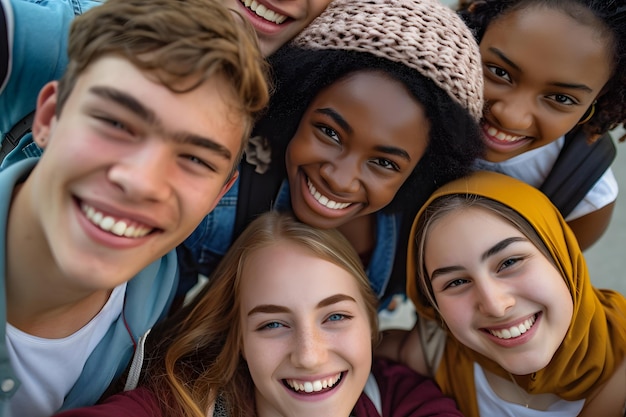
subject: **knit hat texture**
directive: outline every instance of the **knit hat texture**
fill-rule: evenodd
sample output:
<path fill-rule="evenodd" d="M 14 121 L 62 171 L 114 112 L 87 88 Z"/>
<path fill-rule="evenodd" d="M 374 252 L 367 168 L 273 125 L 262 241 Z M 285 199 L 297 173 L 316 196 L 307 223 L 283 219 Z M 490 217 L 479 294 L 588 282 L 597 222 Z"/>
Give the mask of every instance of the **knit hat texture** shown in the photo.
<path fill-rule="evenodd" d="M 435 0 L 333 0 L 323 13 L 293 40 L 294 45 L 305 48 L 316 49 L 350 50 L 364 52 L 402 64 L 414 69 L 431 80 L 454 100 L 469 111 L 477 121 L 482 117 L 483 103 L 483 75 L 478 46 L 471 32 L 453 10 Z"/>

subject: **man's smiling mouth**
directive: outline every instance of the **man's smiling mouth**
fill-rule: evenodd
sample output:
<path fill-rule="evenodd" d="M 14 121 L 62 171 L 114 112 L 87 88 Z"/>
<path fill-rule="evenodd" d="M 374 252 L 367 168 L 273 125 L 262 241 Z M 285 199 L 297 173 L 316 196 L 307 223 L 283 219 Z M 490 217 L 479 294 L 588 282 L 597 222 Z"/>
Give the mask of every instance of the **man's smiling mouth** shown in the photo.
<path fill-rule="evenodd" d="M 117 236 L 122 236 L 130 238 L 138 238 L 143 237 L 151 233 L 154 229 L 145 225 L 142 225 L 136 222 L 132 222 L 128 220 L 117 219 L 112 216 L 104 214 L 93 207 L 83 202 L 80 205 L 82 211 L 90 222 L 102 230 L 113 234 Z"/>

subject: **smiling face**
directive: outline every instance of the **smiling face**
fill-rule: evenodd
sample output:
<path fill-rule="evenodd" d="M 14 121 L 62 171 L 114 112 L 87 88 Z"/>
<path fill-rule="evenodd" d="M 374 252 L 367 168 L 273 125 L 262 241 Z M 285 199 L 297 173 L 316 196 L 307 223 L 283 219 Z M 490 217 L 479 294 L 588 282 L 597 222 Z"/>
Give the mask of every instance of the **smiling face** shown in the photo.
<path fill-rule="evenodd" d="M 355 277 L 339 266 L 315 256 L 310 251 L 290 242 L 283 241 L 253 252 L 244 263 L 240 293 L 243 352 L 255 385 L 257 414 L 261 417 L 280 416 L 329 416 L 348 417 L 363 389 L 370 372 L 372 352 L 372 333 L 365 304 Z"/>
<path fill-rule="evenodd" d="M 229 0 L 225 0 L 225 6 L 237 11 L 250 22 L 258 36 L 262 53 L 266 56 L 270 55 L 294 37 L 301 31 L 324 10 L 331 0 Z"/>
<path fill-rule="evenodd" d="M 459 210 L 445 215 L 434 223 L 428 232 L 425 248 L 425 264 L 440 314 L 453 335 L 466 346 L 495 361 L 512 374 L 525 375 L 542 369 L 549 363 L 565 337 L 573 315 L 573 301 L 564 279 L 550 261 L 513 225 L 499 216 L 482 208 L 472 207 Z"/>
<path fill-rule="evenodd" d="M 500 162 L 552 142 L 571 130 L 575 126 L 595 100 L 610 77 L 612 60 L 608 47 L 608 39 L 593 26 L 580 23 L 562 11 L 538 6 L 534 6 L 506 14 L 489 25 L 480 43 L 480 49 L 485 80 L 485 98 L 487 105 L 482 126 L 486 148 L 486 159 L 493 162 Z"/>
<path fill-rule="evenodd" d="M 379 72 L 357 72 L 336 82 L 318 94 L 304 113 L 296 134 L 289 143 L 286 154 L 286 164 L 291 193 L 291 201 L 294 212 L 300 221 L 319 228 L 336 228 L 356 218 L 376 212 L 390 203 L 402 185 L 410 175 L 426 150 L 429 138 L 429 124 L 422 107 L 412 96 L 403 85 Z"/>
<path fill-rule="evenodd" d="M 42 92 L 34 125 L 34 135 L 39 144 L 45 147 L 44 155 L 20 191 L 12 207 L 14 213 L 32 224 L 30 231 L 36 238 L 40 237 L 51 254 L 51 268 L 56 268 L 67 280 L 84 289 L 109 289 L 131 278 L 147 265 L 176 247 L 214 206 L 230 185 L 229 176 L 242 142 L 242 116 L 232 107 L 235 97 L 221 77 L 214 77 L 191 92 L 178 94 L 151 80 L 124 59 L 109 56 L 97 60 L 79 77 L 58 118 L 55 114 L 57 83 L 48 84 Z"/>

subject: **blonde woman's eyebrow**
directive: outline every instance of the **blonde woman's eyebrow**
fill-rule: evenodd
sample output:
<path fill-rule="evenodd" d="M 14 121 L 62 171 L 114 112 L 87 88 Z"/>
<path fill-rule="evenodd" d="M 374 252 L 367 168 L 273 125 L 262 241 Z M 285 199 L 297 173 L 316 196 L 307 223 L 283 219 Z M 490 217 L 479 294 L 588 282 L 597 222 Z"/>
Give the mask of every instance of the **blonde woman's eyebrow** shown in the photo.
<path fill-rule="evenodd" d="M 263 304 L 254 307 L 249 311 L 247 315 L 250 316 L 254 314 L 264 313 L 268 314 L 285 313 L 289 313 L 290 309 L 284 306 L 277 305 L 273 304 Z M 325 307 L 344 301 L 350 301 L 356 303 L 356 300 L 352 297 L 348 295 L 342 294 L 336 294 L 326 298 L 322 300 L 317 304 L 317 308 L 321 308 Z"/>

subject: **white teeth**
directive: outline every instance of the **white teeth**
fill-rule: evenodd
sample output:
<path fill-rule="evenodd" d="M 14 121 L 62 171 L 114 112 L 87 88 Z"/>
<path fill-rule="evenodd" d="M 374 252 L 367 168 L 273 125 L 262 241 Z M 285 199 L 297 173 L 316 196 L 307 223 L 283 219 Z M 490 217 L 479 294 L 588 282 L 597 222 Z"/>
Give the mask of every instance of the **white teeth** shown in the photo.
<path fill-rule="evenodd" d="M 321 204 L 328 208 L 333 209 L 343 209 L 351 205 L 351 203 L 342 203 L 331 200 L 327 197 L 318 192 L 307 177 L 307 185 L 310 192 L 313 197 Z"/>
<path fill-rule="evenodd" d="M 296 380 L 290 379 L 286 381 L 289 386 L 297 392 L 302 391 L 306 393 L 318 392 L 326 388 L 329 388 L 335 385 L 340 378 L 342 374 L 337 374 L 336 376 L 328 379 L 311 381 L 299 382 Z"/>
<path fill-rule="evenodd" d="M 257 15 L 262 18 L 268 21 L 273 23 L 280 24 L 284 22 L 287 18 L 287 17 L 267 8 L 266 6 L 260 4 L 255 0 L 240 0 L 243 5 L 252 11 Z"/>
<path fill-rule="evenodd" d="M 525 136 L 516 136 L 507 134 L 499 130 L 492 126 L 489 126 L 486 130 L 489 135 L 498 139 L 499 140 L 507 142 L 514 142 L 519 140 L 525 138 Z"/>
<path fill-rule="evenodd" d="M 129 226 L 126 222 L 121 220 L 117 221 L 111 216 L 107 216 L 84 203 L 81 204 L 81 209 L 88 219 L 94 224 L 104 231 L 110 232 L 118 236 L 123 236 L 131 238 L 137 238 L 142 237 L 150 233 L 152 229 L 139 226 Z"/>
<path fill-rule="evenodd" d="M 526 332 L 532 327 L 536 320 L 536 316 L 532 316 L 532 317 L 526 320 L 522 323 L 516 326 L 513 326 L 507 329 L 493 330 L 488 330 L 492 335 L 497 337 L 501 339 L 509 339 L 518 337 L 522 334 Z"/>

